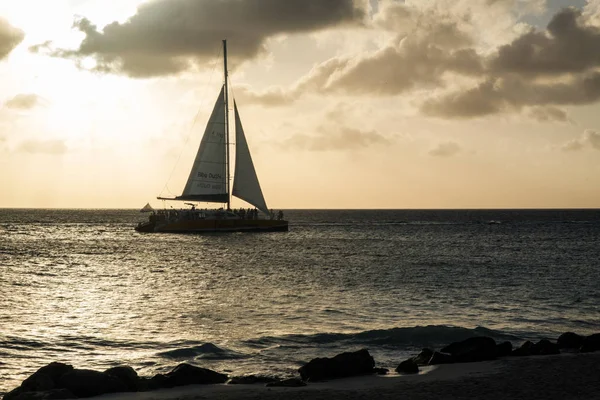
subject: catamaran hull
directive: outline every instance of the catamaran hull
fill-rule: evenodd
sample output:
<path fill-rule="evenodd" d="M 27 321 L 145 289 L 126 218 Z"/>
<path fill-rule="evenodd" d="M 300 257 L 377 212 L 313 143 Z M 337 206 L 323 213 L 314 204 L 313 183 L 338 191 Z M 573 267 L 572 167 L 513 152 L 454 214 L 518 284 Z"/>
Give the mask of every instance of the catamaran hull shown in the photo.
<path fill-rule="evenodd" d="M 147 223 L 138 225 L 134 230 L 145 233 L 196 233 L 219 232 L 283 232 L 288 231 L 288 222 L 281 220 L 194 220 L 192 221 L 181 221 L 166 223 L 147 222 Z"/>

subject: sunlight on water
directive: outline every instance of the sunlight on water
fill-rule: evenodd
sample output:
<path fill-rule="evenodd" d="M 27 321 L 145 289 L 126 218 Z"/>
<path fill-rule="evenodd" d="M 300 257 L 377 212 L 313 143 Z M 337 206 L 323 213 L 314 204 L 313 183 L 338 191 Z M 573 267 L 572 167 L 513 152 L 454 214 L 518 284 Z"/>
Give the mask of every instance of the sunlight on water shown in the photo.
<path fill-rule="evenodd" d="M 570 329 L 584 334 L 600 330 L 600 271 L 596 265 L 600 255 L 600 211 L 591 211 L 568 214 L 543 212 L 521 215 L 516 212 L 356 211 L 287 211 L 292 223 L 289 233 L 255 234 L 171 235 L 138 234 L 131 230 L 141 216 L 130 211 L 0 210 L 0 324 L 0 392 L 12 388 L 30 372 L 51 361 L 65 361 L 78 367 L 103 369 L 121 363 L 133 365 L 140 374 L 152 374 L 184 361 L 236 373 L 263 372 L 291 373 L 307 359 L 367 346 L 381 364 L 396 362 L 398 357 L 425 346 L 473 335 L 478 325 L 492 330 L 483 333 L 510 340 L 554 335 Z M 491 220 L 504 222 L 500 224 L 486 224 Z"/>

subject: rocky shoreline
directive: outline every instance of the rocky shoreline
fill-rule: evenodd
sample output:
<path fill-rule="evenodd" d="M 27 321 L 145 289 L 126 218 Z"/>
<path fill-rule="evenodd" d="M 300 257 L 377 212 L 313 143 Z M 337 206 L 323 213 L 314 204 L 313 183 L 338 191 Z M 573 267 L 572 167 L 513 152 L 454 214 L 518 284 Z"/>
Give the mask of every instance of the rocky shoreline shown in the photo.
<path fill-rule="evenodd" d="M 259 384 L 271 387 L 303 387 L 312 383 L 344 378 L 377 374 L 384 375 L 388 373 L 388 369 L 376 367 L 375 361 L 366 349 L 339 354 L 331 358 L 315 358 L 298 369 L 299 377 L 282 380 L 267 376 L 253 376 L 231 377 L 215 371 L 182 363 L 166 374 L 158 374 L 151 377 L 140 377 L 133 368 L 126 366 L 113 367 L 105 371 L 79 369 L 67 364 L 54 362 L 42 367 L 22 382 L 20 386 L 5 394 L 3 400 L 44 400 L 86 398 L 112 393 L 139 392 L 147 392 L 191 385 L 212 385 L 219 384 L 238 385 Z M 568 331 L 554 341 L 544 339 L 534 343 L 527 341 L 514 350 L 511 342 L 496 343 L 493 338 L 482 336 L 472 337 L 462 341 L 452 343 L 438 350 L 424 349 L 417 355 L 399 363 L 396 372 L 403 375 L 417 374 L 422 367 L 444 364 L 459 364 L 529 356 L 557 355 L 562 352 L 573 353 L 587 353 L 600 351 L 600 333 L 587 336 L 582 336 Z"/>

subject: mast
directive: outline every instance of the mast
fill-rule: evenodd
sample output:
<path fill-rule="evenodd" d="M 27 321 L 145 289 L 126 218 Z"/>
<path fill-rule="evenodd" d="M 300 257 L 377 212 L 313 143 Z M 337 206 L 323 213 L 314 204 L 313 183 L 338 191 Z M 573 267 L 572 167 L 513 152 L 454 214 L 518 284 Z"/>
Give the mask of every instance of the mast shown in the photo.
<path fill-rule="evenodd" d="M 228 81 L 227 58 L 227 45 L 226 40 L 223 40 L 224 64 L 224 80 L 225 114 L 225 124 L 226 146 L 226 165 L 227 177 L 226 175 L 227 183 L 227 210 L 231 209 L 230 208 L 230 152 L 229 131 L 229 117 L 228 94 Z"/>

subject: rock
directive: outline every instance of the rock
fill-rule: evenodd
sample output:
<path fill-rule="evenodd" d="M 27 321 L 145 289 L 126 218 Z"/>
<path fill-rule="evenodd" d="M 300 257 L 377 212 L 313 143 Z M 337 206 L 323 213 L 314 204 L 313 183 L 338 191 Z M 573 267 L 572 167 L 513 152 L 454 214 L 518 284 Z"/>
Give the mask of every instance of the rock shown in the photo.
<path fill-rule="evenodd" d="M 58 362 L 53 362 L 40 368 L 33 374 L 22 382 L 21 387 L 26 391 L 47 391 L 56 388 L 58 380 L 64 374 L 73 370 L 74 366 Z"/>
<path fill-rule="evenodd" d="M 496 343 L 491 337 L 472 337 L 462 341 L 453 343 L 441 349 L 440 352 L 449 354 L 454 358 L 455 362 L 473 362 L 491 360 L 497 357 Z"/>
<path fill-rule="evenodd" d="M 511 354 L 512 350 L 512 343 L 508 341 L 506 341 L 502 343 L 497 345 L 496 348 L 497 357 L 503 357 L 508 356 Z"/>
<path fill-rule="evenodd" d="M 453 363 L 455 362 L 454 358 L 450 355 L 449 354 L 445 354 L 435 351 L 432 355 L 431 359 L 429 360 L 428 365 L 448 364 Z"/>
<path fill-rule="evenodd" d="M 198 384 L 216 384 L 225 383 L 229 379 L 227 375 L 216 372 L 209 369 L 202 368 L 183 363 L 174 368 L 172 371 L 164 375 L 165 379 L 162 383 L 164 388 L 170 388 L 180 386 Z"/>
<path fill-rule="evenodd" d="M 50 375 L 43 372 L 38 371 L 26 379 L 22 382 L 21 387 L 27 392 L 48 391 L 56 388 L 56 384 Z"/>
<path fill-rule="evenodd" d="M 158 374 L 150 378 L 140 378 L 139 385 L 141 391 L 148 391 L 160 389 L 165 387 L 166 376 L 162 374 Z"/>
<path fill-rule="evenodd" d="M 53 389 L 52 390 L 42 391 L 38 391 L 22 392 L 12 399 L 16 400 L 50 400 L 73 399 L 78 398 L 71 392 L 67 389 Z M 4 398 L 6 399 L 6 395 Z"/>
<path fill-rule="evenodd" d="M 377 368 L 373 368 L 373 373 L 377 374 L 378 375 L 388 375 L 386 374 L 390 371 L 386 368 L 383 368 L 379 367 Z"/>
<path fill-rule="evenodd" d="M 138 375 L 136 371 L 132 367 L 128 366 L 118 366 L 107 369 L 104 373 L 114 377 L 118 379 L 123 382 L 129 391 L 134 392 L 140 390 L 140 380 Z"/>
<path fill-rule="evenodd" d="M 19 387 L 6 394 L 3 399 L 8 400 L 14 399 L 26 393 L 33 392 L 42 392 L 46 393 L 45 396 L 55 395 L 53 390 L 58 387 L 57 382 L 62 375 L 73 370 L 73 366 L 57 362 L 53 362 L 40 368 L 34 373 L 23 381 Z M 42 393 L 38 396 L 44 396 Z M 30 396 L 37 396 L 35 395 L 27 395 Z"/>
<path fill-rule="evenodd" d="M 119 379 L 107 374 L 98 371 L 83 369 L 75 369 L 62 375 L 57 382 L 60 388 L 65 388 L 69 390 L 78 397 L 91 397 L 109 393 L 124 392 L 128 390 L 127 386 Z"/>
<path fill-rule="evenodd" d="M 404 374 L 415 374 L 419 372 L 419 370 L 418 366 L 415 361 L 411 358 L 401 362 L 395 370 L 397 373 Z"/>
<path fill-rule="evenodd" d="M 553 343 L 546 339 L 542 339 L 531 347 L 531 355 L 545 355 L 560 354 L 559 348 L 557 344 Z"/>
<path fill-rule="evenodd" d="M 584 337 L 575 333 L 571 332 L 567 332 L 560 335 L 557 342 L 559 349 L 579 349 L 583 343 Z"/>
<path fill-rule="evenodd" d="M 25 393 L 21 386 L 18 387 L 10 391 L 3 396 L 3 400 L 13 400 L 15 399 L 22 394 Z"/>
<path fill-rule="evenodd" d="M 355 352 L 347 352 L 339 354 L 331 358 L 315 358 L 303 366 L 298 370 L 303 380 L 317 381 L 335 378 L 339 378 L 365 374 L 372 374 L 375 363 L 373 358 L 365 348 Z"/>
<path fill-rule="evenodd" d="M 428 364 L 434 352 L 431 349 L 425 348 L 421 350 L 421 351 L 417 356 L 413 357 L 413 359 L 417 365 L 423 366 Z"/>
<path fill-rule="evenodd" d="M 532 351 L 531 350 L 534 344 L 530 341 L 525 341 L 520 347 L 516 349 L 511 352 L 511 356 L 528 356 L 532 355 Z"/>
<path fill-rule="evenodd" d="M 521 347 L 512 351 L 511 356 L 522 356 L 543 355 L 560 354 L 559 348 L 557 344 L 553 343 L 546 339 L 543 339 L 538 342 L 534 344 L 530 341 L 527 341 L 522 344 Z"/>
<path fill-rule="evenodd" d="M 599 351 L 600 349 L 600 333 L 596 333 L 598 334 L 593 334 L 584 338 L 580 349 L 581 352 L 590 352 Z"/>
<path fill-rule="evenodd" d="M 303 380 L 296 378 L 288 378 L 290 379 L 281 380 L 269 383 L 268 383 L 264 386 L 271 387 L 300 387 L 308 385 Z"/>
<path fill-rule="evenodd" d="M 249 375 L 247 376 L 233 377 L 226 383 L 231 384 L 265 384 L 275 382 L 279 380 L 273 377 L 256 375 Z"/>

